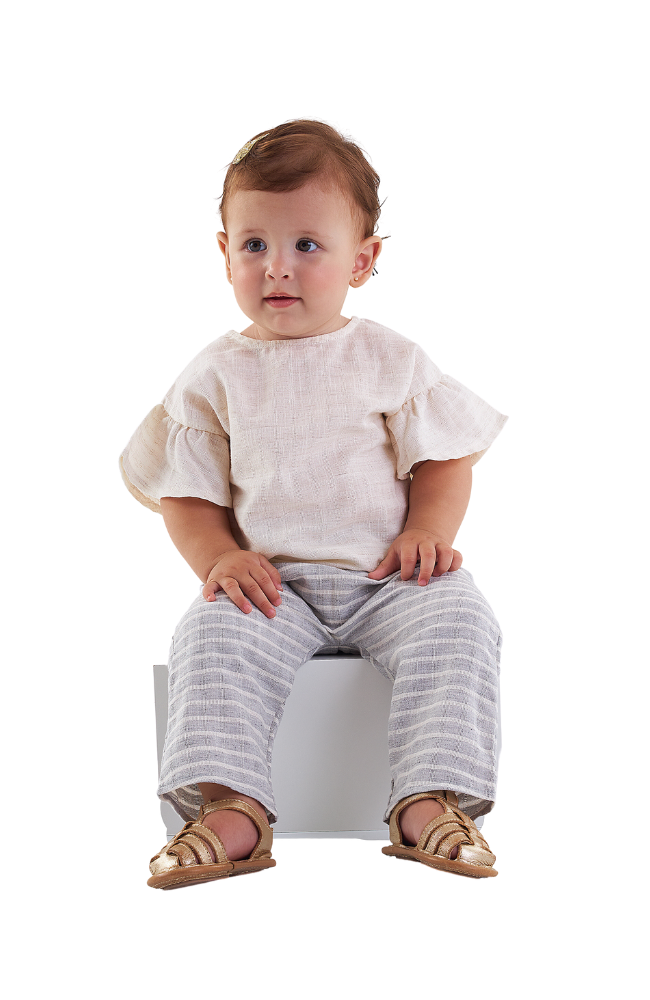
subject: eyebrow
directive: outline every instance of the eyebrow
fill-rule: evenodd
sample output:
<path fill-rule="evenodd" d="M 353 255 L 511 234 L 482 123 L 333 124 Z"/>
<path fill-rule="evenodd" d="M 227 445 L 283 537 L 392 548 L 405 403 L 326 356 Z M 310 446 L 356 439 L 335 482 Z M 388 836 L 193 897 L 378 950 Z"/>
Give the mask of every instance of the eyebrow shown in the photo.
<path fill-rule="evenodd" d="M 319 239 L 330 239 L 329 234 L 321 233 L 315 230 L 309 229 L 300 230 L 299 232 L 306 236 L 313 236 Z M 247 229 L 239 231 L 236 231 L 235 235 L 239 237 L 256 234 L 260 234 L 266 232 L 262 227 L 254 229 Z"/>

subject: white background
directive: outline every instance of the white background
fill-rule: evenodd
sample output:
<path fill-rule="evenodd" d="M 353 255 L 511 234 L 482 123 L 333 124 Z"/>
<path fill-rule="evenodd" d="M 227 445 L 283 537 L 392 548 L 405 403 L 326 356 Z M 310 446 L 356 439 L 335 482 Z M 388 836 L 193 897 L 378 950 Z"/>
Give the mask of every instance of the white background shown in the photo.
<path fill-rule="evenodd" d="M 2 18 L 2 213 L 5 355 L 4 676 L 5 877 L 10 865 L 18 997 L 63 991 L 73 997 L 224 995 L 295 997 L 477 994 L 486 997 L 600 996 L 629 988 L 640 974 L 638 924 L 631 918 L 645 856 L 647 656 L 639 631 L 646 611 L 645 418 L 649 205 L 647 5 L 629 2 L 295 3 L 60 2 L 14 4 Z M 117 457 L 138 424 L 196 352 L 230 328 L 244 328 L 217 244 L 217 204 L 227 163 L 251 135 L 300 116 L 324 119 L 361 144 L 381 176 L 380 236 L 390 234 L 372 282 L 348 296 L 346 313 L 373 318 L 421 344 L 437 364 L 511 418 L 474 471 L 473 497 L 456 545 L 503 626 L 503 746 L 496 807 L 482 829 L 497 857 L 497 879 L 466 880 L 383 857 L 378 841 L 276 841 L 272 871 L 167 894 L 147 888 L 148 860 L 165 843 L 157 799 L 152 664 L 165 662 L 173 628 L 198 591 L 198 581 L 167 537 L 162 519 L 135 502 L 120 480 Z"/>

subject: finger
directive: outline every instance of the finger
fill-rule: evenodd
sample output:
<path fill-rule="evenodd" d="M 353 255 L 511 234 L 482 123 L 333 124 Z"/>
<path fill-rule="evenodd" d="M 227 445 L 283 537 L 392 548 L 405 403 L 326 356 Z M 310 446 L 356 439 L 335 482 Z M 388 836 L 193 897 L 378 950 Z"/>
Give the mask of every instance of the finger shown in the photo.
<path fill-rule="evenodd" d="M 223 589 L 232 602 L 245 613 L 249 613 L 253 608 L 242 592 L 236 580 L 232 576 L 224 579 L 222 586 Z"/>
<path fill-rule="evenodd" d="M 273 581 L 278 591 L 282 591 L 283 589 L 280 574 L 275 566 L 263 557 L 262 556 L 264 567 Z"/>
<path fill-rule="evenodd" d="M 437 557 L 436 566 L 432 576 L 439 577 L 449 570 L 453 557 L 453 549 L 447 544 L 438 543 L 436 547 L 437 551 Z"/>
<path fill-rule="evenodd" d="M 462 564 L 463 560 L 462 554 L 456 550 L 453 550 L 454 556 L 452 563 L 450 567 L 450 571 L 454 571 L 460 568 Z"/>
<path fill-rule="evenodd" d="M 436 563 L 437 555 L 435 547 L 432 547 L 420 545 L 420 570 L 417 584 L 422 586 L 427 585 L 434 569 Z"/>
<path fill-rule="evenodd" d="M 397 556 L 393 553 L 389 553 L 378 565 L 376 569 L 367 574 L 369 578 L 380 579 L 388 575 L 398 569 L 400 564 Z"/>
<path fill-rule="evenodd" d="M 248 582 L 242 582 L 241 586 L 249 599 L 253 603 L 269 618 L 274 617 L 276 613 L 269 601 L 266 595 L 257 582 L 251 576 Z"/>
<path fill-rule="evenodd" d="M 386 575 L 388 571 L 386 564 L 386 559 L 383 559 L 378 565 L 375 570 L 369 572 L 367 577 L 382 577 Z"/>
<path fill-rule="evenodd" d="M 211 601 L 217 600 L 216 599 L 215 595 L 221 588 L 218 582 L 214 580 L 208 580 L 203 589 L 202 593 L 206 600 Z"/>
<path fill-rule="evenodd" d="M 405 545 L 401 551 L 401 579 L 404 581 L 412 578 L 418 558 L 418 545 Z"/>
<path fill-rule="evenodd" d="M 271 603 L 277 605 L 281 604 L 281 598 L 278 593 L 275 582 L 269 574 L 262 569 L 254 575 L 251 570 L 251 576 L 259 586 Z"/>

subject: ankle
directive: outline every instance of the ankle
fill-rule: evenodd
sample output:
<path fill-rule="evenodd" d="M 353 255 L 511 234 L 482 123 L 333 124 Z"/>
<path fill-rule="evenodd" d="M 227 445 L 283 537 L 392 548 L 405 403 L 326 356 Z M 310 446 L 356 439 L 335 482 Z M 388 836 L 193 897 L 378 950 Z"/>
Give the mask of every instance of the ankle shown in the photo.
<path fill-rule="evenodd" d="M 211 812 L 203 818 L 202 824 L 217 834 L 223 845 L 227 858 L 231 861 L 240 860 L 249 856 L 259 839 L 259 830 L 251 818 L 237 810 L 226 809 Z M 215 860 L 214 851 L 210 845 L 209 849 L 214 862 Z"/>
<path fill-rule="evenodd" d="M 400 813 L 399 822 L 403 834 L 412 845 L 417 843 L 424 828 L 431 820 L 444 813 L 444 807 L 435 799 L 424 799 L 413 802 Z"/>
<path fill-rule="evenodd" d="M 268 817 L 265 807 L 257 800 L 243 793 L 237 791 L 227 786 L 213 783 L 198 783 L 198 787 L 202 795 L 204 803 L 232 798 L 236 798 L 246 802 L 254 808 L 268 824 Z M 244 816 L 241 812 L 239 815 Z"/>

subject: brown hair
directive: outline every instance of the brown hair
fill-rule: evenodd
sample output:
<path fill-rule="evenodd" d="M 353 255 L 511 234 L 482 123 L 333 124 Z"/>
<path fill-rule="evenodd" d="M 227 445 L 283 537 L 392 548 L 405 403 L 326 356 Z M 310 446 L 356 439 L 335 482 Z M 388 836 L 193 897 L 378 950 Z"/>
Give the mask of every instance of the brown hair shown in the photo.
<path fill-rule="evenodd" d="M 282 124 L 266 132 L 260 132 L 254 139 L 261 137 L 239 163 L 229 165 L 226 175 L 219 209 L 225 229 L 228 198 L 237 190 L 252 190 L 285 192 L 297 189 L 316 176 L 335 185 L 350 198 L 352 205 L 358 210 L 360 230 L 364 239 L 375 234 L 381 208 L 378 198 L 379 176 L 369 163 L 360 147 L 326 123 L 314 120 L 294 120 Z"/>

